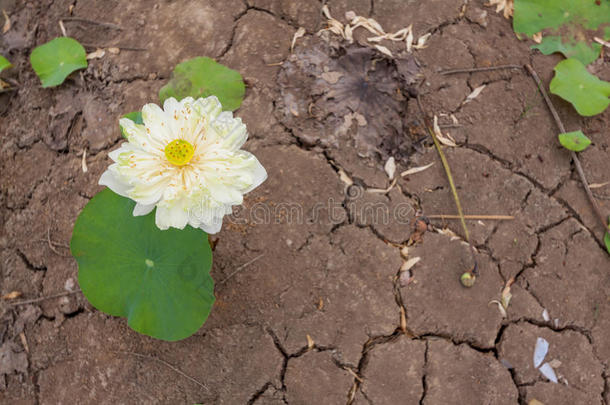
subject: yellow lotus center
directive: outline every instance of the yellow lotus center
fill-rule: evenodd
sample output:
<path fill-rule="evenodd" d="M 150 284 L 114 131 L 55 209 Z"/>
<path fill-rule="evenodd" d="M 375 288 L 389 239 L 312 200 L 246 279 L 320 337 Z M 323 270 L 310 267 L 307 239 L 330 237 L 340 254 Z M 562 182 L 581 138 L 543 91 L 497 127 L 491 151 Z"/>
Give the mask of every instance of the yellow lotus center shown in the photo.
<path fill-rule="evenodd" d="M 194 154 L 194 147 L 188 142 L 184 140 L 180 139 L 176 139 L 167 145 L 164 150 L 165 155 L 169 162 L 177 166 L 183 166 L 189 163 L 192 158 Z"/>

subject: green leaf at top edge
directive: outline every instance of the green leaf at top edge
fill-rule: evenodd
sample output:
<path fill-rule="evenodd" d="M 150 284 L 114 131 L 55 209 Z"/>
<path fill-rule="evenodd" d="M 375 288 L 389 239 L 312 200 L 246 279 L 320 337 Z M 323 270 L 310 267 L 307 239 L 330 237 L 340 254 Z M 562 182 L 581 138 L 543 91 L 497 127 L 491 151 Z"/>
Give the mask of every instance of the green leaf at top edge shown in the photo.
<path fill-rule="evenodd" d="M 118 195 L 108 189 L 104 189 L 90 200 L 76 220 L 70 245 L 71 251 L 78 264 L 78 282 L 85 296 L 93 306 L 110 315 L 125 317 L 129 326 L 137 332 L 162 340 L 174 341 L 186 338 L 196 332 L 207 319 L 214 301 L 214 283 L 209 273 L 212 262 L 212 255 L 206 232 L 188 226 L 182 230 L 172 228 L 162 231 L 156 227 L 154 211 L 148 215 L 134 217 L 132 213 L 135 205 L 133 201 Z"/>
<path fill-rule="evenodd" d="M 571 151 L 580 152 L 584 150 L 591 144 L 591 140 L 580 130 L 566 133 L 562 133 L 558 135 L 559 141 L 563 147 Z"/>
<path fill-rule="evenodd" d="M 33 50 L 30 56 L 31 65 L 41 81 L 43 87 L 52 87 L 62 84 L 67 77 L 76 70 L 83 69 L 87 67 L 86 53 L 84 48 L 79 42 L 72 38 L 66 37 L 60 37 L 52 40 L 47 43 L 37 47 Z"/>
<path fill-rule="evenodd" d="M 581 26 L 589 30 L 595 30 L 601 25 L 610 22 L 610 2 L 606 0 L 601 0 L 599 3 L 592 0 L 516 0 L 514 6 L 514 12 L 513 25 L 515 32 L 532 35 L 545 29 L 556 29 L 565 28 L 565 32 L 570 32 L 570 27 L 572 31 L 578 26 Z"/>
<path fill-rule="evenodd" d="M 1 55 L 0 56 L 0 72 L 7 68 L 10 68 L 12 65 L 6 58 Z"/>
<path fill-rule="evenodd" d="M 136 112 L 131 112 L 124 115 L 123 116 L 122 118 L 126 118 L 131 120 L 132 121 L 136 124 L 143 124 L 142 114 L 141 111 L 134 111 Z M 126 139 L 127 137 L 123 129 L 119 124 L 122 136 Z"/>
<path fill-rule="evenodd" d="M 610 104 L 610 82 L 603 81 L 588 72 L 582 63 L 575 59 L 567 59 L 558 63 L 555 67 L 555 75 L 550 84 L 550 91 L 568 101 L 572 104 L 580 115 L 585 116 L 592 116 L 603 112 Z"/>
<path fill-rule="evenodd" d="M 172 77 L 168 84 L 161 88 L 159 95 L 160 100 L 162 104 L 167 98 L 173 97 L 179 100 L 189 96 L 196 99 L 200 97 L 207 97 L 213 95 L 217 97 L 225 111 L 231 111 L 236 110 L 240 106 L 245 94 L 245 85 L 241 76 L 238 72 L 218 63 L 212 59 L 207 57 L 198 57 L 178 64 L 172 72 Z"/>

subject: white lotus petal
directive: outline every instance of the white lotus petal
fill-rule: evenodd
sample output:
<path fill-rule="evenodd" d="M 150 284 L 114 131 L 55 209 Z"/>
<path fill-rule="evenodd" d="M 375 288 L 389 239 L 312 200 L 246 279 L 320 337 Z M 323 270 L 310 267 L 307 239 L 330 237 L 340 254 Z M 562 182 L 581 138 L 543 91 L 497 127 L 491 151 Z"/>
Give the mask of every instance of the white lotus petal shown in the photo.
<path fill-rule="evenodd" d="M 146 215 L 152 211 L 155 207 L 157 205 L 153 204 L 147 205 L 137 203 L 133 211 L 133 216 L 142 216 Z"/>
<path fill-rule="evenodd" d="M 544 363 L 539 369 L 540 372 L 548 379 L 552 382 L 554 383 L 558 383 L 557 377 L 554 370 L 549 364 L 550 363 Z"/>
<path fill-rule="evenodd" d="M 129 186 L 126 184 L 118 180 L 113 172 L 108 170 L 102 174 L 98 183 L 100 185 L 106 186 L 116 193 L 122 196 L 126 197 Z"/>
<path fill-rule="evenodd" d="M 183 208 L 183 204 L 179 203 L 168 207 L 166 206 L 158 206 L 157 208 L 155 220 L 156 220 L 156 224 L 160 229 L 164 230 L 172 227 L 180 229 L 184 229 L 189 220 L 188 212 Z"/>
<path fill-rule="evenodd" d="M 536 342 L 534 354 L 533 358 L 534 368 L 538 368 L 543 361 L 548 351 L 549 343 L 544 338 L 538 337 Z"/>

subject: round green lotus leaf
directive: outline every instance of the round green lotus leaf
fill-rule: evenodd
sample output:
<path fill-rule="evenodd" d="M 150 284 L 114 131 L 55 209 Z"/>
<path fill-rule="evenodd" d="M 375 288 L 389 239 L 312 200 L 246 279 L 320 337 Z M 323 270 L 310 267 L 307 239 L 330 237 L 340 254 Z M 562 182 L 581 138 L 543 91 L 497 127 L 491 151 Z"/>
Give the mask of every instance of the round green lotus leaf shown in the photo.
<path fill-rule="evenodd" d="M 60 85 L 66 78 L 70 74 L 76 70 L 87 67 L 86 53 L 84 48 L 79 42 L 72 38 L 66 37 L 60 37 L 52 40 L 47 43 L 35 48 L 30 56 L 30 61 L 33 68 L 40 79 L 43 87 L 50 87 Z"/>
<path fill-rule="evenodd" d="M 173 97 L 179 100 L 189 96 L 194 98 L 205 97 L 212 95 L 217 96 L 224 110 L 232 111 L 239 108 L 245 94 L 245 85 L 241 76 L 238 72 L 218 63 L 212 59 L 207 57 L 198 57 L 179 64 L 174 68 L 170 82 L 161 88 L 159 95 L 162 104 L 168 97 Z"/>
<path fill-rule="evenodd" d="M 76 221 L 71 242 L 71 251 L 78 263 L 78 281 L 85 296 L 93 306 L 110 315 L 126 317 L 130 327 L 140 333 L 163 340 L 174 341 L 188 337 L 198 330 L 209 316 L 214 300 L 213 281 L 209 273 L 212 261 L 212 254 L 206 232 L 186 226 L 185 230 L 171 229 L 161 231 L 155 226 L 154 210 L 150 215 L 134 217 L 132 213 L 135 203 L 114 193 L 108 188 L 96 195 L 85 207 Z"/>
<path fill-rule="evenodd" d="M 610 82 L 604 81 L 589 73 L 583 64 L 575 59 L 567 59 L 558 63 L 555 67 L 555 75 L 550 84 L 550 91 L 573 104 L 578 113 L 583 116 L 592 116 L 603 112 L 610 104 Z"/>
<path fill-rule="evenodd" d="M 572 151 L 579 152 L 584 150 L 591 144 L 591 140 L 580 130 L 566 133 L 562 133 L 558 135 L 559 140 L 562 146 L 567 149 Z"/>

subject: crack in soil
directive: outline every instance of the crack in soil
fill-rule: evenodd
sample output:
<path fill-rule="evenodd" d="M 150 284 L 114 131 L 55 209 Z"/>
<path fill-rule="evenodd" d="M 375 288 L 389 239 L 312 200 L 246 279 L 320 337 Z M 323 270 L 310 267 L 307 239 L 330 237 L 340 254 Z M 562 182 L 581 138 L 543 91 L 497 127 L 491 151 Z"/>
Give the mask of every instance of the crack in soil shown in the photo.
<path fill-rule="evenodd" d="M 429 344 L 427 340 L 425 342 L 424 360 L 422 380 L 421 382 L 422 384 L 422 394 L 419 401 L 419 405 L 423 405 L 424 404 L 424 400 L 427 394 L 428 386 L 427 380 L 428 364 L 428 360 Z"/>

